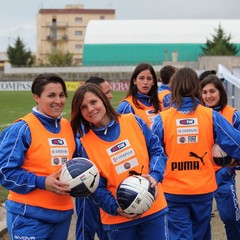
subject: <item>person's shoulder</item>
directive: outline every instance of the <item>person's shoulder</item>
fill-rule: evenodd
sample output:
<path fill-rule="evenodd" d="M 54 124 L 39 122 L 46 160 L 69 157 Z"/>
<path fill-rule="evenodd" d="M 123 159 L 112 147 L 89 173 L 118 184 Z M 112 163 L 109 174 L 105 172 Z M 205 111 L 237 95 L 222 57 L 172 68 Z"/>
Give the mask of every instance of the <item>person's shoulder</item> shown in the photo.
<path fill-rule="evenodd" d="M 129 111 L 129 107 L 131 106 L 129 102 L 124 99 L 124 100 L 121 101 L 118 106 L 116 110 L 117 110 L 118 113 L 129 113 L 132 111 Z"/>
<path fill-rule="evenodd" d="M 12 137 L 13 135 L 16 136 L 14 135 L 19 135 L 20 133 L 24 134 L 29 127 L 27 123 L 23 120 L 20 119 L 18 120 L 17 121 L 12 123 L 4 129 L 2 131 L 0 135 L 2 139 L 3 136 L 7 136 Z"/>
<path fill-rule="evenodd" d="M 63 123 L 70 123 L 69 120 L 63 117 L 62 117 L 60 121 Z"/>
<path fill-rule="evenodd" d="M 137 122 L 140 126 L 147 126 L 146 122 L 140 117 L 135 114 L 132 114 Z M 130 112 L 130 114 L 131 114 L 131 113 Z"/>
<path fill-rule="evenodd" d="M 139 117 L 131 112 L 123 114 L 122 114 L 119 115 L 119 117 L 120 119 L 124 119 L 126 121 L 131 121 L 129 120 L 133 119 L 131 120 L 136 119 Z"/>
<path fill-rule="evenodd" d="M 121 100 L 118 106 L 129 104 L 130 103 L 126 100 L 128 99 L 124 99 L 122 100 Z"/>
<path fill-rule="evenodd" d="M 230 106 L 231 105 L 226 105 L 225 108 L 230 110 L 233 111 L 238 111 L 237 108 Z"/>

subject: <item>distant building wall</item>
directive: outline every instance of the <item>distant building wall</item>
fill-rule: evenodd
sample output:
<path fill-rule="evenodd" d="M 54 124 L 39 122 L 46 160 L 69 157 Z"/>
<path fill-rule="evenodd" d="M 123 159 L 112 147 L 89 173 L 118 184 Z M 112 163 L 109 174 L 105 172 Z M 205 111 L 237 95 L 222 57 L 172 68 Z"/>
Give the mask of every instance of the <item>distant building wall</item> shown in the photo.
<path fill-rule="evenodd" d="M 231 71 L 235 68 L 239 68 L 240 66 L 240 57 L 238 56 L 201 56 L 203 57 L 199 57 L 198 62 L 199 66 L 197 67 L 202 70 L 207 70 L 211 69 L 216 70 L 218 66 L 218 64 L 221 64 Z"/>
<path fill-rule="evenodd" d="M 84 81 L 91 76 L 98 76 L 103 78 L 109 81 L 124 81 L 129 81 L 130 78 L 133 71 L 136 66 L 136 64 L 125 66 L 124 65 L 118 66 L 89 66 L 67 67 L 31 67 L 25 68 L 21 67 L 17 68 L 13 67 L 8 63 L 4 63 L 4 70 L 0 72 L 0 81 L 32 81 L 38 74 L 46 72 L 53 72 L 59 74 L 64 80 L 69 81 Z M 189 67 L 196 70 L 198 74 L 203 71 L 208 69 L 212 69 L 217 70 L 218 64 L 222 64 L 230 71 L 240 68 L 240 57 L 200 57 L 197 62 L 192 61 L 184 62 L 178 61 L 178 57 L 177 53 L 173 53 L 172 56 L 173 61 L 165 61 L 162 63 L 156 64 L 152 64 L 156 72 L 157 76 L 159 76 L 159 71 L 163 65 L 170 64 L 178 68 L 185 67 Z"/>
<path fill-rule="evenodd" d="M 6 52 L 0 52 L 0 69 L 3 69 L 4 68 L 4 64 L 7 63 L 8 63 L 8 57 Z"/>
<path fill-rule="evenodd" d="M 47 64 L 47 55 L 51 53 L 54 50 L 60 50 L 66 53 L 68 52 L 73 54 L 74 62 L 75 64 L 80 65 L 82 64 L 82 57 L 85 34 L 86 28 L 89 21 L 93 19 L 103 20 L 108 19 L 115 19 L 115 10 L 111 9 L 84 9 L 83 5 L 68 5 L 63 9 L 40 9 L 37 15 L 37 62 L 43 64 Z"/>

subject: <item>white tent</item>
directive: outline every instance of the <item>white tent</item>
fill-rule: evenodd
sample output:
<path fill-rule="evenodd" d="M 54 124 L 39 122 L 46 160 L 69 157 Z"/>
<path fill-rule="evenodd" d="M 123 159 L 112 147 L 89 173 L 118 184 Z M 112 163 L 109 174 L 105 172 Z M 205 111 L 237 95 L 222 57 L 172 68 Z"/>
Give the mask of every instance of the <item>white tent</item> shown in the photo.
<path fill-rule="evenodd" d="M 220 24 L 222 28 L 227 35 L 231 34 L 233 44 L 234 43 L 240 43 L 240 19 L 190 19 L 186 20 L 182 19 L 175 19 L 173 20 L 93 20 L 89 21 L 86 32 L 85 41 L 86 44 L 100 44 L 143 43 L 184 43 L 205 43 L 207 39 L 211 38 Z"/>

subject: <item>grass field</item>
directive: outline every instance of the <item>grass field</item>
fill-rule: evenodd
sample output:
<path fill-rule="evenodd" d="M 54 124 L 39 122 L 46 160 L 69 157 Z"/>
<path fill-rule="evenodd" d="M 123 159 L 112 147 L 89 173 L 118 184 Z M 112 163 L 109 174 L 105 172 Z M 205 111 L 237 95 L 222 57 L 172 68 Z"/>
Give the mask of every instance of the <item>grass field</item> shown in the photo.
<path fill-rule="evenodd" d="M 33 99 L 32 93 L 30 92 L 18 91 L 1 91 L 0 94 L 0 100 L 1 104 L 0 113 L 0 132 L 18 118 L 23 116 L 29 112 L 31 111 L 32 107 L 36 105 Z M 115 109 L 119 103 L 124 96 L 125 96 L 125 92 L 113 92 L 113 98 L 111 102 Z M 73 93 L 74 92 L 69 92 L 69 93 L 63 114 L 65 118 L 69 118 L 70 114 L 70 110 L 71 100 Z"/>
<path fill-rule="evenodd" d="M 21 117 L 30 112 L 31 112 L 32 107 L 36 105 L 33 99 L 32 93 L 30 92 L 18 91 L 1 91 L 0 94 L 0 100 L 1 104 L 0 113 L 0 132 L 14 121 L 20 117 Z M 111 101 L 112 105 L 113 105 L 115 109 L 126 93 L 124 92 L 112 92 L 113 96 L 113 98 Z M 70 114 L 71 102 L 73 92 L 69 92 L 69 96 L 68 96 L 63 115 L 65 118 L 69 119 Z M 7 194 L 7 190 L 3 188 L 0 185 L 0 203 L 4 202 L 6 198 Z"/>

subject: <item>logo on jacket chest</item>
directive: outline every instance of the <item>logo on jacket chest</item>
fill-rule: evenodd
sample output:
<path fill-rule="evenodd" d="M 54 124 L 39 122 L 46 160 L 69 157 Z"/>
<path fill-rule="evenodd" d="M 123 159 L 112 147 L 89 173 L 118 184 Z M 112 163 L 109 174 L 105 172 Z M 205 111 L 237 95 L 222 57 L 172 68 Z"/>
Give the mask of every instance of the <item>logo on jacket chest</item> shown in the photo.
<path fill-rule="evenodd" d="M 107 152 L 109 156 L 110 156 L 121 150 L 130 146 L 130 142 L 127 140 L 123 140 L 125 141 L 120 142 L 113 146 L 107 149 Z"/>
<path fill-rule="evenodd" d="M 66 139 L 62 138 L 48 138 L 49 145 L 52 146 L 67 146 L 67 144 Z"/>
<path fill-rule="evenodd" d="M 51 164 L 52 166 L 56 166 L 63 165 L 69 158 L 69 150 L 67 146 L 67 142 L 65 138 L 48 138 L 48 143 L 50 148 Z"/>
<path fill-rule="evenodd" d="M 137 166 L 138 166 L 138 160 L 137 160 L 135 152 L 130 143 L 129 140 L 126 139 L 107 149 L 107 153 L 109 156 L 113 165 L 115 165 L 115 169 L 118 175 L 125 172 Z"/>
<path fill-rule="evenodd" d="M 199 128 L 198 127 L 198 119 L 196 118 L 184 118 L 180 119 L 176 119 L 177 143 L 178 144 L 197 143 L 198 141 Z"/>

